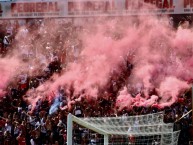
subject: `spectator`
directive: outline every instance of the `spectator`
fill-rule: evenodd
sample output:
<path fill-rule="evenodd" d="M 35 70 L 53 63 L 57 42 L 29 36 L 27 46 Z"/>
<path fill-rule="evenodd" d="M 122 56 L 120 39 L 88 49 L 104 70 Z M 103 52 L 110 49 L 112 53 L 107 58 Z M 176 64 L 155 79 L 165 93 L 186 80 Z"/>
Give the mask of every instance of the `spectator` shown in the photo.
<path fill-rule="evenodd" d="M 11 44 L 11 42 L 9 34 L 8 34 L 4 36 L 3 41 L 3 45 L 4 51 L 7 51 L 7 47 Z"/>
<path fill-rule="evenodd" d="M 25 137 L 21 132 L 17 138 L 18 144 L 19 145 L 26 145 L 26 138 Z"/>

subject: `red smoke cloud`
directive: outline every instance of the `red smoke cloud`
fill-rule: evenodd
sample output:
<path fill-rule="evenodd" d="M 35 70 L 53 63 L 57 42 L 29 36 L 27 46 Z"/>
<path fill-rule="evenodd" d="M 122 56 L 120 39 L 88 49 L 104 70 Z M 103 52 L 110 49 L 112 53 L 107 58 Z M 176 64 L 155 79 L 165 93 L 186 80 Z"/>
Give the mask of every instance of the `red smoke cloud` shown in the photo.
<path fill-rule="evenodd" d="M 116 20 L 100 25 L 101 24 L 96 25 L 97 30 L 95 34 L 82 33 L 81 38 L 85 46 L 80 55 L 78 60 L 74 63 L 70 63 L 65 71 L 61 75 L 54 78 L 54 82 L 50 84 L 51 90 L 56 91 L 59 86 L 65 86 L 67 93 L 73 85 L 74 94 L 69 97 L 69 101 L 78 96 L 84 92 L 83 96 L 87 99 L 95 99 L 98 97 L 105 97 L 100 92 L 101 89 L 105 88 L 111 75 L 112 70 L 116 70 L 120 74 L 119 64 L 130 57 L 130 63 L 134 65 L 134 69 L 131 71 L 131 75 L 128 79 L 128 83 L 123 91 L 120 90 L 116 105 L 122 108 L 126 107 L 131 108 L 134 106 L 145 106 L 147 107 L 156 104 L 160 107 L 168 106 L 177 101 L 178 95 L 190 87 L 186 81 L 192 78 L 191 70 L 192 57 L 188 51 L 192 51 L 192 42 L 191 38 L 192 34 L 191 30 L 186 29 L 186 30 L 179 29 L 175 32 L 168 24 L 167 18 L 159 19 L 153 16 L 145 17 L 140 16 L 136 18 L 130 18 L 131 23 L 126 25 Z M 139 94 L 136 97 L 130 94 L 134 91 Z M 156 90 L 157 94 L 150 95 L 152 90 Z M 115 34 L 121 36 L 121 38 L 114 38 Z M 133 25 L 134 20 L 137 21 L 137 25 Z M 108 28 L 109 32 L 106 33 Z"/>
<path fill-rule="evenodd" d="M 17 79 L 17 77 L 16 77 L 20 70 L 21 65 L 22 67 L 22 62 L 16 57 L 12 57 L 8 56 L 8 57 L 1 58 L 0 61 L 0 96 L 2 96 L 6 93 L 7 85 L 13 81 L 13 79 Z"/>
<path fill-rule="evenodd" d="M 59 87 L 64 87 L 68 97 L 68 105 L 83 100 L 81 99 L 96 100 L 100 97 L 107 99 L 109 98 L 103 94 L 109 82 L 110 78 L 122 75 L 122 69 L 119 65 L 126 63 L 126 60 L 130 62 L 135 67 L 131 71 L 131 75 L 126 78 L 126 83 L 124 82 L 117 96 L 114 96 L 117 106 L 121 109 L 126 107 L 130 109 L 134 106 L 143 106 L 148 107 L 156 104 L 157 106 L 162 107 L 168 106 L 177 101 L 178 96 L 191 86 L 187 84 L 187 81 L 193 78 L 192 71 L 193 60 L 192 55 L 193 50 L 192 46 L 193 41 L 191 39 L 193 34 L 191 30 L 183 29 L 174 30 L 168 25 L 169 21 L 167 18 L 159 18 L 156 16 L 135 16 L 137 17 L 121 18 L 115 18 L 109 21 L 102 18 L 94 24 L 85 24 L 85 29 L 77 36 L 82 42 L 83 47 L 76 61 L 72 62 L 65 62 L 66 68 L 59 74 L 54 76 L 48 81 L 38 87 L 35 92 L 39 95 L 50 94 L 50 92 L 56 92 Z M 53 31 L 53 24 L 51 23 L 46 25 L 47 30 L 43 27 L 39 30 L 35 30 L 30 36 L 42 35 L 39 31 L 52 35 L 45 35 L 45 40 L 54 43 L 50 37 L 58 35 L 57 33 L 60 28 L 56 23 Z M 26 44 L 38 47 L 38 56 L 47 56 L 54 51 L 55 48 L 50 48 L 49 52 L 42 45 L 43 42 L 37 40 L 35 44 L 32 38 L 28 36 L 25 42 L 19 42 L 23 45 Z M 35 68 L 39 69 L 43 69 L 42 62 L 42 57 L 37 57 L 40 61 L 33 63 L 31 62 Z M 48 64 L 51 60 L 46 57 L 44 63 Z M 29 98 L 29 101 L 34 104 L 34 99 Z M 70 43 L 71 39 L 70 37 L 66 42 Z M 58 41 L 56 41 L 55 46 L 58 46 Z M 153 90 L 157 93 L 152 94 Z M 111 72 L 117 72 L 114 74 Z"/>

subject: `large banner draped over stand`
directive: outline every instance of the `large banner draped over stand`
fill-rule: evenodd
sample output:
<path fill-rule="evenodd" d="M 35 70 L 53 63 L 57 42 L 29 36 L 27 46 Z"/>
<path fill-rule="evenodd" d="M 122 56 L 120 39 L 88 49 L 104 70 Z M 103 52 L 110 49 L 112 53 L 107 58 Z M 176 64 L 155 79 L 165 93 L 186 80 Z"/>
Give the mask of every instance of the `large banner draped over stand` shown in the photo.
<path fill-rule="evenodd" d="M 39 0 L 15 0 L 7 2 L 0 2 L 0 18 L 33 18 L 56 17 L 79 17 L 102 16 L 115 16 L 140 15 L 161 14 L 193 14 L 193 0 L 136 0 L 49 0 L 45 1 Z M 140 8 L 149 3 L 156 7 L 143 8 L 143 9 Z"/>

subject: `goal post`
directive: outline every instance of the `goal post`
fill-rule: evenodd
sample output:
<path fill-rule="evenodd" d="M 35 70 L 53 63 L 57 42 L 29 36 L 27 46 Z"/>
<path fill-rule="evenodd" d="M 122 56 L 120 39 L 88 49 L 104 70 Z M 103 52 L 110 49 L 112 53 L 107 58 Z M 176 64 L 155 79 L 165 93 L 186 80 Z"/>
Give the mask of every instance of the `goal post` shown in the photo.
<path fill-rule="evenodd" d="M 68 114 L 67 121 L 67 145 L 73 145 L 74 138 L 73 133 L 73 123 L 78 125 L 82 127 L 80 128 L 85 128 L 91 130 L 91 132 L 94 132 L 103 136 L 102 140 L 100 144 L 103 145 L 137 145 L 148 144 L 155 145 L 153 144 L 164 145 L 177 145 L 180 131 L 173 131 L 174 125 L 175 124 L 171 123 L 165 124 L 163 121 L 164 117 L 164 113 L 160 111 L 160 113 L 149 114 L 145 115 L 133 116 L 109 117 L 104 117 L 78 118 L 76 117 L 71 114 Z M 81 143 L 76 143 L 76 145 L 78 145 Z M 91 137 L 91 135 L 87 136 Z"/>
<path fill-rule="evenodd" d="M 72 115 L 73 114 L 68 114 L 67 119 L 67 145 L 72 145 L 73 134 L 72 130 L 73 132 L 73 122 L 74 122 L 82 126 L 98 133 L 104 135 L 104 145 L 108 145 L 108 136 L 107 132 L 106 132 L 103 130 L 95 127 L 91 125 L 86 122 L 83 121 L 83 119 L 81 119 Z"/>
<path fill-rule="evenodd" d="M 73 127 L 72 114 L 68 114 L 67 119 L 67 145 L 72 145 L 72 141 L 73 139 L 72 135 Z"/>

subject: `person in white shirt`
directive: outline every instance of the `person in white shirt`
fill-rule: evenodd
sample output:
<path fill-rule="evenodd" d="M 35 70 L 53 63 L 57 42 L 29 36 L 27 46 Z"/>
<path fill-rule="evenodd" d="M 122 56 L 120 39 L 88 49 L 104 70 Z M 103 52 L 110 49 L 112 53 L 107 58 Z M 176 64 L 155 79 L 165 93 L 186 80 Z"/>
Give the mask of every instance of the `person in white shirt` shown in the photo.
<path fill-rule="evenodd" d="M 4 130 L 9 132 L 10 134 L 12 130 L 12 127 L 10 123 L 10 120 L 6 120 L 6 121 L 5 125 Z"/>
<path fill-rule="evenodd" d="M 74 111 L 74 115 L 77 117 L 82 117 L 83 113 L 81 107 L 78 105 L 76 105 Z"/>
<path fill-rule="evenodd" d="M 10 36 L 8 34 L 4 36 L 3 41 L 3 48 L 6 49 L 7 49 L 8 45 L 9 46 L 11 42 L 10 40 Z"/>

